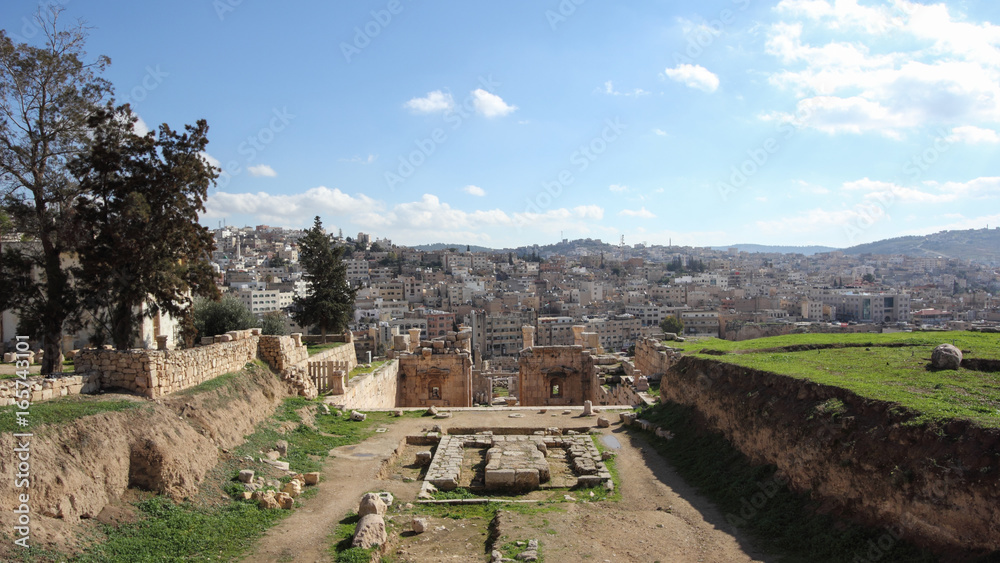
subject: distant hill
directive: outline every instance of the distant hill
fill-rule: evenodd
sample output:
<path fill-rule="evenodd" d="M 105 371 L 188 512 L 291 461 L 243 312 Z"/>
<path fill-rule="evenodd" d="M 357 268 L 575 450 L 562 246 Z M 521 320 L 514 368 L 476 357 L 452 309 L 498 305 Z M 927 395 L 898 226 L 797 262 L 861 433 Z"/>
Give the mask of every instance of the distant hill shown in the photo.
<path fill-rule="evenodd" d="M 810 255 L 838 250 L 837 248 L 824 246 L 779 246 L 752 244 L 733 244 L 735 245 L 711 247 L 715 250 L 725 251 L 735 246 L 739 251 L 751 253 L 773 253 L 796 254 Z"/>
<path fill-rule="evenodd" d="M 1000 262 L 1000 228 L 986 229 L 946 231 L 922 236 L 907 236 L 883 240 L 843 249 L 844 254 L 856 255 L 868 253 L 877 254 L 901 254 L 922 257 L 940 257 L 960 259 L 992 264 Z"/>
<path fill-rule="evenodd" d="M 462 251 L 465 251 L 467 244 L 455 244 L 435 243 L 413 246 L 408 246 L 408 248 L 427 252 L 447 249 L 452 248 Z M 494 252 L 494 249 L 474 245 L 470 245 L 470 251 L 475 252 Z"/>

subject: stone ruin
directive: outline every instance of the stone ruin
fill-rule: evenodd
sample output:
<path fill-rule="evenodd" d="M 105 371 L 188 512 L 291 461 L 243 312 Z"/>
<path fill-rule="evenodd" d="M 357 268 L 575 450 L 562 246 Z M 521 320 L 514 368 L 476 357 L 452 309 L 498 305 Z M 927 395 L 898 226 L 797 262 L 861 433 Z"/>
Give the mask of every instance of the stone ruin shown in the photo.
<path fill-rule="evenodd" d="M 564 455 L 566 463 L 572 471 L 575 480 L 567 485 L 589 487 L 603 485 L 609 489 L 613 488 L 613 483 L 608 469 L 589 434 L 575 434 L 562 435 L 561 429 L 554 428 L 542 433 L 494 435 L 492 431 L 485 431 L 474 434 L 446 435 L 441 436 L 425 477 L 425 491 L 430 485 L 439 490 L 455 490 L 464 481 L 471 481 L 475 476 L 463 475 L 463 464 L 472 449 L 486 449 L 486 462 L 481 486 L 484 490 L 523 493 L 542 488 L 553 477 L 549 461 L 556 454 Z M 519 430 L 504 428 L 505 433 Z"/>
<path fill-rule="evenodd" d="M 458 332 L 449 331 L 445 336 L 429 340 L 419 340 L 420 329 L 411 329 L 409 335 L 397 337 L 396 344 L 401 348 L 394 351 L 399 363 L 396 407 L 471 407 L 473 403 L 471 344 L 471 329 L 463 326 Z M 414 345 L 415 340 L 420 346 Z"/>

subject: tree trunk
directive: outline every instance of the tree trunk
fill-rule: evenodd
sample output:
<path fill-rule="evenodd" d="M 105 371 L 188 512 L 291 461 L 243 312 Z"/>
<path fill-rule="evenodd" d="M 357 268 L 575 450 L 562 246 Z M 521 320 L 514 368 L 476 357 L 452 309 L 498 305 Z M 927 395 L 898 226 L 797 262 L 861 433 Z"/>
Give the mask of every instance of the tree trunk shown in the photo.
<path fill-rule="evenodd" d="M 48 331 L 43 338 L 43 358 L 41 368 L 41 374 L 45 375 L 62 373 L 63 369 L 62 363 L 64 358 L 61 348 L 62 335 L 61 331 Z"/>
<path fill-rule="evenodd" d="M 322 341 L 324 344 L 327 343 L 327 330 L 325 326 L 324 325 L 321 329 Z"/>

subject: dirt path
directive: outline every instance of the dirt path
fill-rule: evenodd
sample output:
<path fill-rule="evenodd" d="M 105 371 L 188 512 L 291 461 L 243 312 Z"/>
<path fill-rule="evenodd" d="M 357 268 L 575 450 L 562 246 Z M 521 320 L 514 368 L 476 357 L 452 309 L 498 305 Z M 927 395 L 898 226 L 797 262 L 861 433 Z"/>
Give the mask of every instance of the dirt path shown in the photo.
<path fill-rule="evenodd" d="M 757 552 L 728 526 L 722 514 L 693 490 L 639 437 L 632 437 L 616 423 L 603 431 L 616 437 L 621 444 L 616 461 L 624 491 L 621 502 L 567 503 L 559 510 L 540 517 L 505 513 L 500 532 L 508 538 L 540 539 L 546 559 L 552 561 L 647 562 L 656 560 L 686 562 L 768 562 L 773 559 Z M 318 495 L 304 502 L 304 506 L 267 533 L 252 550 L 247 562 L 329 562 L 330 533 L 348 512 L 354 510 L 363 492 L 387 489 L 403 503 L 413 501 L 420 484 L 377 478 L 383 460 L 389 457 L 408 434 L 414 434 L 439 422 L 444 428 L 468 426 L 484 427 L 495 426 L 574 427 L 594 425 L 595 419 L 525 410 L 523 418 L 509 418 L 509 411 L 477 412 L 456 412 L 454 418 L 445 420 L 403 418 L 362 444 L 337 449 L 324 468 Z M 486 561 L 480 546 L 472 547 L 465 535 L 455 538 L 455 523 L 445 522 L 451 530 L 431 530 L 418 538 L 437 547 L 442 561 Z M 422 562 L 440 559 L 426 556 L 417 559 L 401 558 Z M 584 491 L 572 491 L 577 498 L 586 499 Z"/>
<path fill-rule="evenodd" d="M 326 562 L 332 560 L 328 552 L 330 545 L 329 535 L 348 512 L 355 510 L 362 495 L 370 490 L 387 490 L 399 497 L 403 492 L 401 482 L 378 480 L 377 474 L 382 462 L 391 455 L 407 434 L 415 434 L 432 424 L 428 419 L 402 418 L 387 427 L 387 432 L 377 434 L 362 443 L 333 450 L 333 457 L 325 463 L 318 495 L 303 502 L 303 506 L 268 532 L 258 543 L 244 561 L 252 563 L 282 561 L 309 562 Z"/>

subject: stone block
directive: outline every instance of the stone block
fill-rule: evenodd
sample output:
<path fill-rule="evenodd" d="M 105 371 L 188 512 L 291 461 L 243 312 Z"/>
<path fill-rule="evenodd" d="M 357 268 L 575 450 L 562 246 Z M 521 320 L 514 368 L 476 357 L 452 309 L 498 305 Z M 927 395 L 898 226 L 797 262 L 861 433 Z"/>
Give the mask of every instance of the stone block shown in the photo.
<path fill-rule="evenodd" d="M 278 504 L 281 509 L 290 510 L 294 507 L 294 500 L 292 495 L 282 492 L 277 495 L 276 498 Z"/>
<path fill-rule="evenodd" d="M 414 464 L 418 466 L 427 466 L 431 464 L 432 458 L 432 451 L 421 451 L 416 453 Z"/>
<path fill-rule="evenodd" d="M 516 471 L 512 469 L 500 469 L 496 470 L 487 470 L 485 476 L 485 485 L 487 489 L 506 488 L 511 488 L 515 486 Z"/>
<path fill-rule="evenodd" d="M 608 418 L 602 416 L 597 419 L 597 426 L 603 428 L 607 428 L 610 426 L 610 422 Z"/>
<path fill-rule="evenodd" d="M 302 491 L 302 487 L 299 481 L 291 480 L 285 484 L 282 488 L 281 492 L 287 494 L 293 498 L 299 496 Z"/>
<path fill-rule="evenodd" d="M 305 485 L 318 485 L 320 478 L 320 472 L 311 472 L 303 474 Z"/>
<path fill-rule="evenodd" d="M 373 514 L 367 514 L 360 519 L 356 527 L 354 537 L 352 541 L 352 547 L 358 547 L 366 549 L 378 545 L 385 544 L 387 537 L 384 520 L 381 515 Z"/>
<path fill-rule="evenodd" d="M 380 516 L 384 516 L 387 506 L 376 493 L 366 493 L 361 499 L 358 510 L 358 515 L 363 517 L 363 516 L 371 514 L 376 514 Z"/>
<path fill-rule="evenodd" d="M 249 483 L 253 481 L 255 473 L 253 470 L 240 470 L 238 477 L 239 481 L 243 483 Z"/>
<path fill-rule="evenodd" d="M 414 517 L 411 524 L 412 531 L 416 534 L 420 534 L 428 530 L 429 526 L 429 520 L 426 518 L 418 517 Z"/>
<path fill-rule="evenodd" d="M 538 469 L 517 469 L 515 472 L 514 484 L 515 488 L 522 490 L 533 490 L 538 488 L 540 484 L 540 477 Z"/>

